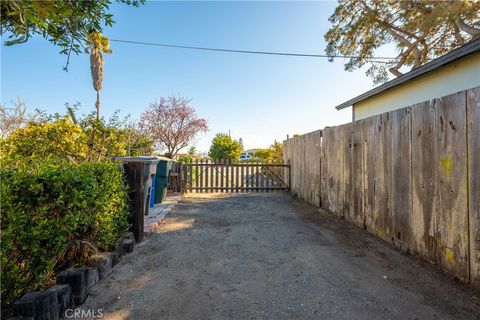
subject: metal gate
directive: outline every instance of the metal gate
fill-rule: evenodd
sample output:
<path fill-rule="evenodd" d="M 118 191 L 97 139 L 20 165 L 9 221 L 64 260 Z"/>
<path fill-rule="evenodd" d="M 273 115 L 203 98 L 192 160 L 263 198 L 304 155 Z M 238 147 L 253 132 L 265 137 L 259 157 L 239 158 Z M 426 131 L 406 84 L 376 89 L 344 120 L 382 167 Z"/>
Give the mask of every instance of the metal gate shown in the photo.
<path fill-rule="evenodd" d="M 224 161 L 196 160 L 189 164 L 182 164 L 180 171 L 180 182 L 182 192 L 212 193 L 217 192 L 223 192 L 227 193 L 232 192 L 268 192 L 278 190 L 290 191 L 290 165 L 282 163 L 262 162 L 242 162 Z"/>

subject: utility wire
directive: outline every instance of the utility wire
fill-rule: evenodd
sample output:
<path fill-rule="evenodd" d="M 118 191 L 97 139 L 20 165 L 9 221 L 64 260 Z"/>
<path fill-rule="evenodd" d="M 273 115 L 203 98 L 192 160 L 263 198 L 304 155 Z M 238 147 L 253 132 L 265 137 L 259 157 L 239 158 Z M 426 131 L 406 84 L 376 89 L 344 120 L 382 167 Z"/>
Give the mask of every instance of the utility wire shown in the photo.
<path fill-rule="evenodd" d="M 266 55 L 289 56 L 299 57 L 320 58 L 326 58 L 330 59 L 339 58 L 347 58 L 351 59 L 362 58 L 367 59 L 371 62 L 384 63 L 390 63 L 397 59 L 392 57 L 365 57 L 349 55 L 344 56 L 340 55 L 331 56 L 327 55 L 315 54 L 291 53 L 279 52 L 259 51 L 243 50 L 226 49 L 220 48 L 200 47 L 192 46 L 176 45 L 159 43 L 135 41 L 115 39 L 108 39 L 112 42 L 125 43 L 132 44 L 153 46 L 173 48 L 188 49 L 195 50 L 212 51 L 233 53 L 254 54 Z M 391 61 L 380 61 L 382 60 L 393 60 Z"/>

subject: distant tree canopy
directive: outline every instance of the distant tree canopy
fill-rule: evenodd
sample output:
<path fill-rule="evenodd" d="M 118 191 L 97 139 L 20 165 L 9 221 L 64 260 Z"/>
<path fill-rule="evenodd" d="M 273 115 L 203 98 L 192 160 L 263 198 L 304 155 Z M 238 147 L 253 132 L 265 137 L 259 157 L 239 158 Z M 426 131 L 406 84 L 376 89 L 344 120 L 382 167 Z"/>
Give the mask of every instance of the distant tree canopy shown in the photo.
<path fill-rule="evenodd" d="M 334 13 L 328 20 L 333 24 L 324 37 L 327 42 L 326 53 L 331 56 L 340 55 L 359 56 L 351 59 L 345 64 L 345 70 L 350 71 L 361 67 L 367 64 L 371 64 L 366 74 L 372 78 L 375 84 L 388 81 L 388 71 L 397 77 L 402 74 L 401 67 L 408 67 L 415 68 L 464 44 L 472 39 L 480 37 L 480 1 L 434 1 L 416 0 L 394 1 L 362 0 L 339 0 L 339 4 Z M 398 55 L 395 60 L 389 63 L 382 63 L 374 59 L 376 49 L 388 43 L 394 43 L 398 51 Z"/>
<path fill-rule="evenodd" d="M 283 143 L 279 142 L 278 142 L 275 140 L 273 144 L 270 147 L 271 152 L 270 157 L 270 159 L 272 162 L 279 163 L 283 162 Z"/>
<path fill-rule="evenodd" d="M 259 149 L 255 151 L 254 156 L 256 158 L 262 160 L 267 160 L 269 158 L 270 154 L 270 149 Z"/>
<path fill-rule="evenodd" d="M 239 141 L 233 139 L 227 134 L 221 133 L 217 133 L 212 142 L 212 144 L 209 150 L 209 156 L 212 160 L 216 161 L 223 160 L 237 160 L 240 156 L 243 149 Z"/>
<path fill-rule="evenodd" d="M 262 160 L 276 163 L 280 163 L 283 162 L 283 144 L 275 140 L 273 144 L 267 149 L 261 149 L 255 152 L 255 157 L 262 159 Z"/>
<path fill-rule="evenodd" d="M 37 1 L 21 0 L 19 1 L 0 1 L 1 15 L 0 21 L 2 35 L 7 31 L 8 39 L 4 42 L 7 46 L 26 42 L 35 34 L 39 34 L 61 48 L 61 53 L 67 54 L 70 50 L 76 53 L 88 50 L 89 36 L 91 32 L 101 32 L 104 26 L 110 26 L 114 23 L 112 14 L 108 13 L 112 0 L 99 0 L 91 1 L 83 0 L 61 1 L 47 0 Z M 138 6 L 144 3 L 144 0 L 117 0 L 117 2 L 123 3 L 129 5 Z"/>
<path fill-rule="evenodd" d="M 144 133 L 150 137 L 155 142 L 157 147 L 161 149 L 166 149 L 167 154 L 171 157 L 175 157 L 178 152 L 189 145 L 199 133 L 208 131 L 208 126 L 206 120 L 198 117 L 195 109 L 191 104 L 191 99 L 181 97 L 172 96 L 165 98 L 161 98 L 158 102 L 152 103 L 140 116 L 140 127 Z"/>

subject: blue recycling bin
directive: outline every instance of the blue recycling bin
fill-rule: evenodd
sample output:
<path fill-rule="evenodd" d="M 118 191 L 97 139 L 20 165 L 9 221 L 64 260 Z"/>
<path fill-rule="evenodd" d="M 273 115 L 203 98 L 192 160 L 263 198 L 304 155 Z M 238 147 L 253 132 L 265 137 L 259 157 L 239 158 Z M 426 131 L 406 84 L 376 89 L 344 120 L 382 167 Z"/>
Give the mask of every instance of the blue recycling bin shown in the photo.
<path fill-rule="evenodd" d="M 155 196 L 155 204 L 161 203 L 165 200 L 167 192 L 167 188 L 169 184 L 169 180 L 170 172 L 172 165 L 172 160 L 168 158 L 164 157 L 159 157 L 157 166 L 156 170 L 155 183 L 155 190 L 153 193 Z"/>
<path fill-rule="evenodd" d="M 156 193 L 155 194 L 156 184 L 156 177 L 157 176 L 153 175 L 151 177 L 152 180 L 151 185 L 151 190 L 150 195 L 151 193 L 150 200 L 150 208 L 153 208 L 155 203 Z"/>

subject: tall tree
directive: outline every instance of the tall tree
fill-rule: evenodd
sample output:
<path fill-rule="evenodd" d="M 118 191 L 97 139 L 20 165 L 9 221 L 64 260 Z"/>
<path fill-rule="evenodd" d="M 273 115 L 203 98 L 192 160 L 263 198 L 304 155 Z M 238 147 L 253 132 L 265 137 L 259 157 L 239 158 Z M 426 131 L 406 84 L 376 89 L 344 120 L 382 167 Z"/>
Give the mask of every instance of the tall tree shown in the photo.
<path fill-rule="evenodd" d="M 239 141 L 234 140 L 227 134 L 221 133 L 217 133 L 212 142 L 212 144 L 209 150 L 209 157 L 216 161 L 221 160 L 237 160 L 240 156 L 243 149 Z"/>
<path fill-rule="evenodd" d="M 100 92 L 102 88 L 103 82 L 103 69 L 104 59 L 102 53 L 111 53 L 111 50 L 109 48 L 109 43 L 108 39 L 98 32 L 91 32 L 89 36 L 90 54 L 90 65 L 92 80 L 93 87 L 96 92 L 96 101 L 95 105 L 96 111 L 96 121 L 94 124 L 90 142 L 89 145 L 90 149 L 88 159 L 91 160 L 93 159 L 93 151 L 96 147 L 95 144 L 96 136 L 98 128 L 97 127 L 101 125 L 100 120 Z"/>
<path fill-rule="evenodd" d="M 90 49 L 90 64 L 92 80 L 94 89 L 96 92 L 96 118 L 98 122 L 100 115 L 100 91 L 102 90 L 103 80 L 103 69 L 104 59 L 102 53 L 110 54 L 112 52 L 109 48 L 109 43 L 108 39 L 98 32 L 92 32 L 89 39 Z"/>
<path fill-rule="evenodd" d="M 2 35 L 6 32 L 8 37 L 4 37 L 6 45 L 12 45 L 27 42 L 33 35 L 37 34 L 42 36 L 61 48 L 61 53 L 68 54 L 72 51 L 78 53 L 84 51 L 88 51 L 89 36 L 92 31 L 101 32 L 104 26 L 110 26 L 114 23 L 112 14 L 108 13 L 112 0 L 102 0 L 88 1 L 84 0 L 58 1 L 52 1 L 18 0 L 16 1 L 0 1 L 1 14 L 0 17 L 1 31 Z M 144 3 L 144 0 L 117 0 L 117 2 L 124 3 L 128 5 L 138 6 Z"/>
<path fill-rule="evenodd" d="M 326 53 L 331 56 L 340 55 L 354 56 L 345 64 L 345 69 L 349 71 L 362 67 L 366 64 L 370 65 L 366 74 L 372 78 L 375 84 L 388 81 L 388 72 L 399 77 L 407 67 L 415 68 L 464 44 L 469 41 L 480 37 L 480 1 L 444 1 L 416 0 L 394 1 L 372 0 L 339 0 L 339 4 L 334 13 L 328 20 L 333 24 L 324 37 L 327 42 Z M 376 49 L 391 42 L 396 45 L 398 53 L 396 59 L 388 62 L 375 59 Z"/>
<path fill-rule="evenodd" d="M 159 102 L 151 103 L 149 106 L 140 116 L 140 120 L 139 124 L 142 131 L 154 140 L 157 148 L 166 149 L 169 156 L 174 158 L 180 150 L 189 145 L 199 133 L 208 131 L 208 126 L 206 120 L 198 117 L 195 109 L 191 104 L 191 99 L 175 96 L 171 96 L 166 98 L 160 98 Z"/>

